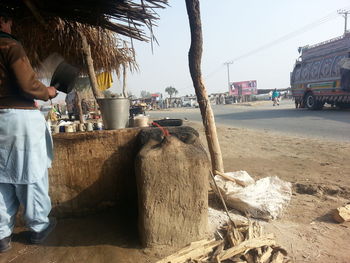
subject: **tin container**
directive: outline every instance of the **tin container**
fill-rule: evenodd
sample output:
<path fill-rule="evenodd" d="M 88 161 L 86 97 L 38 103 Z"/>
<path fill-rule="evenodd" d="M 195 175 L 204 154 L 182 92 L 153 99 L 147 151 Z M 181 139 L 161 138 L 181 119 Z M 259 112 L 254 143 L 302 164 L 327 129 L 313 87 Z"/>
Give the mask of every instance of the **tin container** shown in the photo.
<path fill-rule="evenodd" d="M 60 131 L 60 126 L 56 125 L 52 126 L 52 132 L 55 133 L 59 133 Z"/>
<path fill-rule="evenodd" d="M 128 127 L 129 119 L 129 110 L 130 104 L 129 99 L 125 98 L 104 98 L 102 99 L 98 99 L 98 102 L 101 108 L 101 113 L 103 118 L 103 122 L 105 129 L 110 130 L 112 130 L 124 128 Z"/>
<path fill-rule="evenodd" d="M 103 128 L 103 124 L 101 122 L 97 122 L 96 124 L 95 122 L 95 130 L 102 130 Z"/>
<path fill-rule="evenodd" d="M 65 127 L 65 131 L 66 133 L 70 133 L 74 132 L 74 128 L 73 125 L 66 125 Z"/>
<path fill-rule="evenodd" d="M 93 131 L 93 123 L 89 122 L 90 123 L 86 123 L 86 131 Z"/>

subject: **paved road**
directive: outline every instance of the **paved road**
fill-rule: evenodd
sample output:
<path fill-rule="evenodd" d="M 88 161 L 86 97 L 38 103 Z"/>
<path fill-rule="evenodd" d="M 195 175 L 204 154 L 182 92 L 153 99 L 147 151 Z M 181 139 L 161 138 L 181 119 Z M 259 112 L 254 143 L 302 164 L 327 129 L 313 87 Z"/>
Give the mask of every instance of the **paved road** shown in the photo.
<path fill-rule="evenodd" d="M 292 101 L 281 101 L 281 106 L 273 107 L 269 102 L 258 105 L 252 106 L 224 105 L 217 105 L 213 106 L 215 117 L 217 123 L 231 126 L 259 130 L 267 130 L 292 135 L 321 138 L 340 141 L 350 141 L 350 111 L 326 108 L 321 111 L 312 111 L 305 109 L 295 109 Z M 186 108 L 182 109 L 176 109 L 173 111 L 163 111 L 147 112 L 153 118 L 162 118 L 166 117 L 173 118 L 186 118 L 193 121 L 201 121 L 199 109 L 191 109 Z"/>

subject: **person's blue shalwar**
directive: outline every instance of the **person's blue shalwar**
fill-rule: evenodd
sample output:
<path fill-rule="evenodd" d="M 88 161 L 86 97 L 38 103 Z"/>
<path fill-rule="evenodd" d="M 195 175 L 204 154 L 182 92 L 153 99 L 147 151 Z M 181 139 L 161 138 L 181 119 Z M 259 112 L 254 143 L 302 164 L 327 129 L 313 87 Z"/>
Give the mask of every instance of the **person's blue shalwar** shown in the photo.
<path fill-rule="evenodd" d="M 51 166 L 52 154 L 52 139 L 44 117 L 39 110 L 19 109 L 0 109 L 0 239 L 10 236 L 14 227 L 15 217 L 20 204 L 24 206 L 24 216 L 28 227 L 33 231 L 40 232 L 46 228 L 49 224 L 48 215 L 51 209 L 51 202 L 48 193 L 48 173 L 47 169 Z"/>

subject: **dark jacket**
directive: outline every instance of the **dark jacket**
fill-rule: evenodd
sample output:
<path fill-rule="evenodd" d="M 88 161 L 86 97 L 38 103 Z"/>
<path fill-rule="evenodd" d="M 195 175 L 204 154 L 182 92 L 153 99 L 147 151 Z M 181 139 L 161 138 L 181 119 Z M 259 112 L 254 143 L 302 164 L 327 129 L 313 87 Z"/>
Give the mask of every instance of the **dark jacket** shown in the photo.
<path fill-rule="evenodd" d="M 46 101 L 49 99 L 48 88 L 38 80 L 35 73 L 21 44 L 10 35 L 0 31 L 0 108 L 35 108 L 34 99 L 38 99 Z"/>

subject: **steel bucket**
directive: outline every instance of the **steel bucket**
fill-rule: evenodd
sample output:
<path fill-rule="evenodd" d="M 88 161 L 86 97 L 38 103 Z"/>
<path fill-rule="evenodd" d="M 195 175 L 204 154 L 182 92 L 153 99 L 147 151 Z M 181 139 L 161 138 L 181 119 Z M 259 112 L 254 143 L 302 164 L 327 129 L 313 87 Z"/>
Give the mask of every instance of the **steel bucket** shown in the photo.
<path fill-rule="evenodd" d="M 102 116 L 105 129 L 110 130 L 120 129 L 128 127 L 129 119 L 129 111 L 130 103 L 128 98 L 101 98 L 103 99 L 98 99 L 98 104 L 100 105 L 100 109 Z"/>

